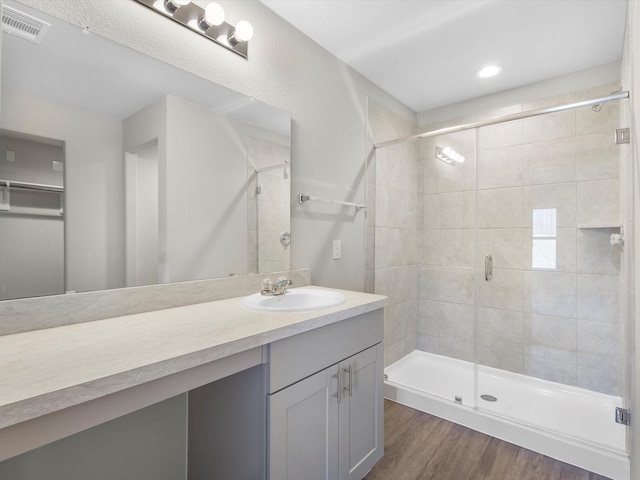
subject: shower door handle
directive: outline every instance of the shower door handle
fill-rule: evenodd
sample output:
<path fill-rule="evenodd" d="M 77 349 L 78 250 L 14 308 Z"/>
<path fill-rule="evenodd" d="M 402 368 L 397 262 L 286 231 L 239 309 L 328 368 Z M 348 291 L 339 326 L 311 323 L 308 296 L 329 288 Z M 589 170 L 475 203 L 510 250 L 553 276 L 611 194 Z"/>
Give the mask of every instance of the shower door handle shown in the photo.
<path fill-rule="evenodd" d="M 491 255 L 487 255 L 486 257 L 485 255 L 485 280 L 489 282 L 492 278 L 493 274 L 493 264 L 492 257 Z"/>

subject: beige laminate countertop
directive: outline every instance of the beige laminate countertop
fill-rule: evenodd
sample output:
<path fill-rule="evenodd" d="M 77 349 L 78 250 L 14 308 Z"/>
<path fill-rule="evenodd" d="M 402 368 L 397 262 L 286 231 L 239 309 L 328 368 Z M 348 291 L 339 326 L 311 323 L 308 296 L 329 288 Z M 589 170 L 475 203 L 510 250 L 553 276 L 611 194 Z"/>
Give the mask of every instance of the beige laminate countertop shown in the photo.
<path fill-rule="evenodd" d="M 0 429 L 16 424 L 217 360 L 383 307 L 387 297 L 357 292 L 339 290 L 347 300 L 341 305 L 327 309 L 303 312 L 262 312 L 249 310 L 242 306 L 241 297 L 22 333 L 0 337 Z"/>

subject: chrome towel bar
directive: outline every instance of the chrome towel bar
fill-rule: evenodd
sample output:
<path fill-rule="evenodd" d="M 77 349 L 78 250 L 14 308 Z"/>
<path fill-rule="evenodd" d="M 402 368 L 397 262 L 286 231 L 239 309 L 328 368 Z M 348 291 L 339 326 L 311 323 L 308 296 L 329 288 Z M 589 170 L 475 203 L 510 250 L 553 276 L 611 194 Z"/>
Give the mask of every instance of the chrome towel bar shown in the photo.
<path fill-rule="evenodd" d="M 366 205 L 357 203 L 341 201 L 337 200 L 329 199 L 321 197 L 300 194 L 298 198 L 300 206 L 307 201 L 317 201 L 347 206 L 355 207 L 357 213 L 361 209 L 366 208 Z"/>

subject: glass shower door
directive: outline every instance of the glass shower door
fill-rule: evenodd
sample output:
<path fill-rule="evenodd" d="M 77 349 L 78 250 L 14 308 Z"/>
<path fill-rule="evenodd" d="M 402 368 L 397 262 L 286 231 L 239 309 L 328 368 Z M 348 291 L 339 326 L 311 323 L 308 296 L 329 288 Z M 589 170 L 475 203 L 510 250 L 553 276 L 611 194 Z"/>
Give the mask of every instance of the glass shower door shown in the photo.
<path fill-rule="evenodd" d="M 619 151 L 613 140 L 618 117 L 617 103 L 594 109 L 587 107 L 483 127 L 478 130 L 477 193 L 478 254 L 477 259 L 477 356 L 478 362 L 477 405 L 481 410 L 544 430 L 625 452 L 625 429 L 614 422 L 615 407 L 622 406 L 620 277 L 621 245 L 610 243 L 611 235 L 620 232 Z"/>

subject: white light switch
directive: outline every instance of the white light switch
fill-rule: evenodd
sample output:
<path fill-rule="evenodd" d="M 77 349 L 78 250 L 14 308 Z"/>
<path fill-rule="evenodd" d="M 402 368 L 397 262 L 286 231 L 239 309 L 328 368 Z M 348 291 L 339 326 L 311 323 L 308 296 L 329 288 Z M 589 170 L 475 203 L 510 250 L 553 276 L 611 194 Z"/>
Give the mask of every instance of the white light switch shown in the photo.
<path fill-rule="evenodd" d="M 334 240 L 333 243 L 333 260 L 337 260 L 341 259 L 341 241 L 339 240 Z"/>
<path fill-rule="evenodd" d="M 9 162 L 15 162 L 15 151 L 11 151 L 7 150 L 6 153 L 6 161 Z"/>

